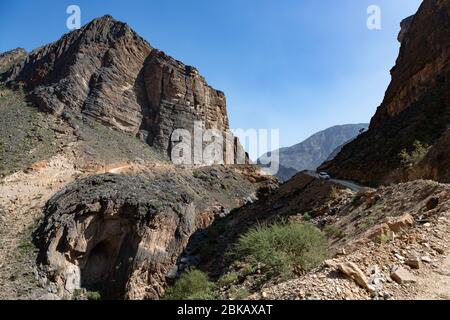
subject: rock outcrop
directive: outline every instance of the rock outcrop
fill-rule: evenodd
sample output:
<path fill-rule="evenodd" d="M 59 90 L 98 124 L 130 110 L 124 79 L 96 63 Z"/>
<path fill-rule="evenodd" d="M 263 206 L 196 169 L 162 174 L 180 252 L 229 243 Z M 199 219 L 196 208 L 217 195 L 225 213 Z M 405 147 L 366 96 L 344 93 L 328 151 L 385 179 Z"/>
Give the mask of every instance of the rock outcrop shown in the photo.
<path fill-rule="evenodd" d="M 73 114 L 91 117 L 102 123 L 124 132 L 134 134 L 165 153 L 171 155 L 170 137 L 175 129 L 193 130 L 194 122 L 201 122 L 204 129 L 216 129 L 224 135 L 228 132 L 229 127 L 225 95 L 209 86 L 196 69 L 180 62 L 153 48 L 126 24 L 115 20 L 110 16 L 105 16 L 91 22 L 79 30 L 64 35 L 60 40 L 32 51 L 25 60 L 16 64 L 5 73 L 2 82 L 12 87 L 23 87 L 31 100 L 42 110 L 58 115 Z M 239 142 L 233 140 L 233 150 L 238 149 L 242 151 Z M 228 164 L 236 157 L 228 157 Z"/>
<path fill-rule="evenodd" d="M 12 66 L 24 59 L 27 54 L 25 50 L 22 48 L 18 48 L 7 52 L 1 53 L 0 54 L 0 81 L 2 78 L 2 74 L 9 70 Z"/>
<path fill-rule="evenodd" d="M 185 248 L 192 234 L 199 229 L 206 228 L 214 219 L 224 212 L 243 204 L 246 198 L 257 193 L 257 185 L 263 186 L 265 180 L 249 167 L 246 177 L 238 170 L 223 168 L 205 168 L 196 173 L 194 177 L 181 171 L 161 174 L 120 175 L 108 174 L 92 177 L 73 183 L 59 192 L 51 198 L 44 209 L 44 221 L 35 233 L 35 242 L 40 252 L 38 261 L 44 282 L 57 287 L 61 296 L 81 288 L 99 292 L 104 299 L 157 299 L 163 295 L 167 276 L 176 268 L 178 259 Z M 260 180 L 257 184 L 252 176 L 258 176 Z"/>
<path fill-rule="evenodd" d="M 399 56 L 395 67 L 391 70 L 392 80 L 387 90 L 384 100 L 372 120 L 368 131 L 344 147 L 334 160 L 321 166 L 321 170 L 329 171 L 332 175 L 375 185 L 395 181 L 408 180 L 412 178 L 432 178 L 448 183 L 449 170 L 438 169 L 428 162 L 428 168 L 424 169 L 424 164 L 418 164 L 417 170 L 403 169 L 399 155 L 402 150 L 412 151 L 414 142 L 418 141 L 433 146 L 439 140 L 439 149 L 434 153 L 445 154 L 449 149 L 448 139 L 442 142 L 450 121 L 450 0 L 425 0 L 416 14 L 403 22 L 399 38 L 402 42 Z M 423 175 L 418 175 L 418 169 Z"/>

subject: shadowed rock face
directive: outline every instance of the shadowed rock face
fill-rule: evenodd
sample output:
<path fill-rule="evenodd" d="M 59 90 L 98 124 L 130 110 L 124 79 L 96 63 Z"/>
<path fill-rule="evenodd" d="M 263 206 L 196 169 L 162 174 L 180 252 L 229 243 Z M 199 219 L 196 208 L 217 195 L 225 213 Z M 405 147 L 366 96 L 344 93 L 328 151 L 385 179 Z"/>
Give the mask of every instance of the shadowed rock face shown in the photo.
<path fill-rule="evenodd" d="M 334 176 L 375 185 L 418 178 L 431 178 L 448 183 L 449 169 L 438 169 L 439 163 L 425 159 L 425 163 L 418 164 L 419 170 L 402 168 L 399 153 L 404 149 L 411 151 L 415 140 L 431 145 L 435 160 L 437 154 L 446 155 L 450 147 L 448 139 L 444 139 L 450 120 L 450 0 L 425 0 L 416 14 L 403 22 L 399 38 L 402 42 L 400 52 L 395 67 L 391 70 L 392 80 L 386 92 L 384 100 L 372 119 L 369 130 L 344 147 L 334 160 L 321 166 L 320 170 L 328 171 Z"/>
<path fill-rule="evenodd" d="M 49 200 L 44 209 L 45 219 L 34 235 L 35 243 L 39 249 L 39 262 L 42 279 L 47 279 L 47 285 L 54 283 L 61 292 L 73 293 L 75 289 L 83 288 L 100 292 L 103 298 L 112 299 L 158 299 L 163 295 L 167 275 L 176 265 L 191 236 L 195 231 L 208 227 L 214 219 L 225 212 L 242 205 L 249 197 L 255 198 L 259 187 L 275 185 L 271 178 L 266 179 L 259 174 L 257 168 L 250 167 L 245 171 L 239 166 L 236 170 L 226 167 L 206 167 L 198 170 L 194 178 L 190 172 L 177 171 L 170 173 L 130 175 L 118 175 L 108 174 L 92 177 L 76 182 L 57 193 Z"/>
<path fill-rule="evenodd" d="M 43 110 L 58 115 L 69 113 L 92 117 L 98 121 L 122 131 L 134 134 L 164 152 L 170 154 L 170 137 L 174 129 L 185 129 L 191 131 L 195 121 L 202 121 L 206 129 L 216 129 L 223 133 L 229 129 L 225 95 L 209 86 L 196 69 L 180 62 L 153 48 L 126 24 L 115 20 L 109 15 L 93 21 L 81 29 L 64 35 L 60 40 L 35 50 L 29 54 L 23 62 L 17 64 L 4 75 L 3 82 L 13 87 L 23 86 L 31 100 Z"/>

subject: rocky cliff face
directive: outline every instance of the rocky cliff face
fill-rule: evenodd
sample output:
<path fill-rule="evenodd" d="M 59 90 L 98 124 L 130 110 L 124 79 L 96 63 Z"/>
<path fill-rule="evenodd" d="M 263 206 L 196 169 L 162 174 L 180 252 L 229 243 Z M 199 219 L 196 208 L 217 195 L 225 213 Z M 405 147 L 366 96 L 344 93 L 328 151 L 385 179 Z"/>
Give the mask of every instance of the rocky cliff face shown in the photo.
<path fill-rule="evenodd" d="M 402 23 L 402 29 L 399 38 L 402 42 L 399 56 L 395 67 L 391 70 L 392 80 L 387 90 L 384 100 L 372 120 L 368 131 L 346 146 L 342 150 L 334 160 L 323 165 L 320 169 L 329 171 L 335 176 L 356 180 L 366 183 L 377 184 L 409 179 L 411 170 L 405 171 L 401 164 L 400 152 L 404 149 L 412 153 L 415 140 L 433 146 L 446 133 L 450 121 L 450 0 L 425 0 L 416 14 Z M 440 170 L 441 174 L 432 176 L 446 183 L 448 174 Z M 444 154 L 450 145 L 439 143 L 440 152 Z M 431 177 L 428 173 L 423 178 Z"/>
<path fill-rule="evenodd" d="M 157 299 L 163 295 L 167 278 L 173 277 L 199 259 L 193 255 L 180 262 L 180 257 L 194 231 L 205 228 L 217 217 L 224 216 L 232 209 L 243 204 L 251 191 L 255 200 L 258 187 L 273 184 L 272 180 L 266 180 L 258 174 L 256 168 L 248 167 L 244 176 L 242 171 L 222 167 L 201 169 L 195 173 L 195 177 L 190 173 L 182 170 L 134 175 L 120 175 L 108 174 L 95 176 L 73 183 L 59 192 L 51 198 L 44 209 L 44 222 L 35 233 L 35 240 L 40 252 L 39 261 L 43 278 L 48 286 L 56 286 L 60 293 L 72 293 L 77 289 L 83 288 L 101 293 L 103 298 L 112 299 Z"/>
<path fill-rule="evenodd" d="M 229 130 L 225 95 L 209 86 L 196 69 L 180 62 L 153 48 L 126 24 L 117 21 L 108 15 L 93 21 L 81 29 L 64 35 L 60 40 L 35 50 L 28 55 L 25 60 L 14 65 L 3 77 L 3 82 L 12 87 L 22 86 L 28 94 L 29 98 L 43 110 L 57 115 L 73 114 L 91 117 L 118 130 L 134 134 L 166 153 L 170 154 L 170 137 L 174 129 L 183 129 L 192 130 L 195 121 L 201 121 L 205 129 L 216 129 L 223 133 Z"/>
<path fill-rule="evenodd" d="M 27 54 L 25 50 L 21 48 L 19 48 L 3 53 L 0 54 L 0 81 L 2 77 L 2 74 L 9 70 L 12 66 L 24 59 Z"/>

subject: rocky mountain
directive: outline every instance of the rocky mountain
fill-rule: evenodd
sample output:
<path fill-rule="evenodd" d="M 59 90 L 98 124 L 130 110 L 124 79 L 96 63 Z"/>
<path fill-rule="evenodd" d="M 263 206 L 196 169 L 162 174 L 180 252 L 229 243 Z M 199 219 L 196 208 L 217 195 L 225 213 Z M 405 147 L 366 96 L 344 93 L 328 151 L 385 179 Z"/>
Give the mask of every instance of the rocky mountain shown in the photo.
<path fill-rule="evenodd" d="M 0 74 L 4 73 L 6 71 L 12 67 L 14 65 L 25 58 L 27 54 L 25 50 L 22 48 L 18 48 L 4 53 L 0 53 Z"/>
<path fill-rule="evenodd" d="M 158 299 L 163 295 L 169 278 L 176 277 L 191 264 L 195 257 L 180 261 L 192 234 L 209 226 L 215 219 L 277 187 L 275 179 L 262 175 L 258 167 L 244 164 L 247 159 L 239 141 L 229 134 L 225 94 L 209 86 L 196 69 L 181 62 L 152 47 L 126 24 L 107 16 L 94 20 L 79 30 L 64 35 L 60 40 L 27 53 L 20 48 L 0 55 L 0 240 L 0 299 L 42 299 L 81 298 L 78 293 L 90 291 L 110 299 Z M 174 130 L 179 129 L 192 133 L 197 122 L 203 122 L 203 129 L 214 129 L 231 142 L 231 154 L 225 153 L 223 163 L 209 166 L 176 165 L 169 161 L 172 147 L 171 136 Z M 232 165 L 237 157 L 243 157 L 244 165 Z"/>
<path fill-rule="evenodd" d="M 334 160 L 321 166 L 321 170 L 329 171 L 331 175 L 375 185 L 397 181 L 403 181 L 419 178 L 430 178 L 449 183 L 449 167 L 444 165 L 449 149 L 448 133 L 450 118 L 450 0 L 439 0 L 437 1 L 424 1 L 416 14 L 403 22 L 399 38 L 401 42 L 400 52 L 395 67 L 391 70 L 392 80 L 386 92 L 385 98 L 372 119 L 369 130 L 344 147 Z"/>
<path fill-rule="evenodd" d="M 251 179 L 258 178 L 260 183 L 265 180 L 253 169 L 228 170 L 220 167 L 199 169 L 194 173 L 187 171 L 171 169 L 158 174 L 148 170 L 139 174 L 124 175 L 110 174 L 95 176 L 73 183 L 54 195 L 48 202 L 44 209 L 44 222 L 35 234 L 36 242 L 40 250 L 39 263 L 41 263 L 42 278 L 55 285 L 60 292 L 72 292 L 80 287 L 100 293 L 104 299 L 158 299 L 163 295 L 167 276 L 187 268 L 190 264 L 180 263 L 179 258 L 193 233 L 200 229 L 208 227 L 215 218 L 244 203 L 243 199 L 249 196 L 248 190 L 255 190 Z M 218 178 L 222 183 L 214 183 Z"/>
<path fill-rule="evenodd" d="M 172 147 L 170 141 L 172 132 L 176 129 L 185 129 L 193 132 L 194 122 L 199 121 L 204 129 L 217 129 L 225 138 L 229 128 L 225 94 L 210 87 L 196 69 L 172 58 L 154 48 L 137 34 L 126 24 L 115 20 L 110 16 L 105 16 L 91 22 L 81 29 L 64 35 L 60 40 L 32 51 L 25 58 L 13 65 L 2 75 L 3 83 L 12 88 L 23 87 L 31 101 L 43 110 L 59 116 L 73 114 L 89 117 L 118 130 L 136 135 L 149 144 L 170 156 Z M 243 151 L 237 139 L 232 138 L 230 150 L 242 158 Z M 234 156 L 223 157 L 229 163 L 233 162 Z M 4 56 L 14 56 L 14 51 Z"/>
<path fill-rule="evenodd" d="M 348 124 L 346 125 L 335 126 L 319 132 L 306 139 L 305 141 L 291 147 L 279 149 L 279 155 L 280 171 L 276 176 L 282 181 L 286 181 L 290 178 L 297 172 L 304 170 L 314 170 L 327 159 L 334 150 L 355 137 L 368 127 L 368 124 Z M 258 161 L 258 163 L 267 163 L 264 159 L 268 155 L 263 155 Z"/>
<path fill-rule="evenodd" d="M 50 44 L 28 53 L 18 50 L 0 55 L 0 292 L 0 299 L 154 299 L 180 297 L 188 299 L 334 299 L 450 299 L 448 282 L 450 227 L 450 188 L 447 182 L 450 177 L 448 114 L 450 0 L 425 0 L 415 16 L 404 21 L 399 38 L 402 46 L 390 87 L 367 132 L 357 135 L 366 125 L 335 127 L 315 135 L 300 145 L 280 151 L 289 163 L 281 163 L 284 173 L 291 174 L 291 164 L 316 166 L 316 159 L 337 156 L 320 167 L 335 176 L 360 181 L 359 185 L 338 179 L 322 180 L 305 172 L 298 173 L 281 185 L 256 165 L 176 165 L 167 159 L 172 147 L 169 137 L 177 127 L 191 132 L 196 121 L 227 135 L 228 124 L 224 94 L 208 86 L 196 70 L 153 48 L 126 25 L 108 16 L 98 19 Z M 231 136 L 235 153 L 241 153 L 239 142 Z"/>

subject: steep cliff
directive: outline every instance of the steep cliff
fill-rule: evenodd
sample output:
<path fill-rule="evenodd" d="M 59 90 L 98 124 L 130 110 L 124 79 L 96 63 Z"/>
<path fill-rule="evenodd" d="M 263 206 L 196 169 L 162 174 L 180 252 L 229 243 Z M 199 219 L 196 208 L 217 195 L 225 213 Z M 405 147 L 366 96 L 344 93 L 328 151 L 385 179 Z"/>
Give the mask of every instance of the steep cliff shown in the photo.
<path fill-rule="evenodd" d="M 124 175 L 110 174 L 95 176 L 75 182 L 54 195 L 45 206 L 43 223 L 35 233 L 35 242 L 39 248 L 42 277 L 47 286 L 57 286 L 59 292 L 72 293 L 79 288 L 100 292 L 103 298 L 114 299 L 156 299 L 162 296 L 167 278 L 189 266 L 184 260 L 181 267 L 179 259 L 193 233 L 207 227 L 217 217 L 244 203 L 251 191 L 256 198 L 257 188 L 273 184 L 272 180 L 260 177 L 256 167 L 249 167 L 244 171 L 231 167 L 205 167 L 195 172 L 194 177 L 190 171 L 171 169 L 161 173 L 149 171 L 145 173 Z"/>
<path fill-rule="evenodd" d="M 0 53 L 0 81 L 2 78 L 2 74 L 6 73 L 12 66 L 24 59 L 27 54 L 25 50 L 21 48 L 18 48 L 4 53 Z"/>
<path fill-rule="evenodd" d="M 229 130 L 225 95 L 209 86 L 196 69 L 180 62 L 153 48 L 126 24 L 115 20 L 110 16 L 105 16 L 91 22 L 81 29 L 64 35 L 60 40 L 32 51 L 24 60 L 17 63 L 3 75 L 3 82 L 12 88 L 23 87 L 31 100 L 43 110 L 58 115 L 74 114 L 92 118 L 115 129 L 136 135 L 148 143 L 169 155 L 171 150 L 170 136 L 175 129 L 193 130 L 194 122 L 201 121 L 205 129 L 215 129 L 224 134 Z M 238 141 L 235 148 L 241 148 Z"/>
<path fill-rule="evenodd" d="M 402 151 L 411 153 L 415 153 L 414 146 L 416 141 L 431 147 L 430 152 L 435 148 L 440 148 L 434 152 L 445 154 L 450 147 L 448 143 L 442 142 L 450 121 L 450 0 L 425 0 L 416 14 L 402 23 L 403 29 L 398 37 L 402 42 L 399 56 L 395 66 L 391 71 L 392 79 L 382 103 L 372 120 L 368 131 L 344 147 L 333 161 L 323 164 L 320 169 L 328 171 L 335 176 L 355 180 L 374 185 L 420 177 L 425 178 L 432 178 L 442 181 L 448 182 L 448 169 L 433 168 L 430 162 L 426 163 L 426 153 L 405 167 L 401 155 Z M 427 170 L 420 169 L 427 165 Z"/>

